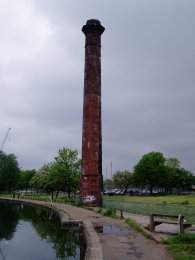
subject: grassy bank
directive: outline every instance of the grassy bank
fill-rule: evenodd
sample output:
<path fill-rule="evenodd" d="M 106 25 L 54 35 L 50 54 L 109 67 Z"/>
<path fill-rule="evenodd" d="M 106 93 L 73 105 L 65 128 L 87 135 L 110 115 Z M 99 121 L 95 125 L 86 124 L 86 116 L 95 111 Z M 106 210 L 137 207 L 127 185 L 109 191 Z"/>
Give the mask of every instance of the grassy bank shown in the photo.
<path fill-rule="evenodd" d="M 184 233 L 185 234 L 180 234 L 176 236 L 170 238 L 165 241 L 165 244 L 168 251 L 173 255 L 174 259 L 179 260 L 191 260 L 195 259 L 195 236 L 194 234 L 190 234 Z"/>
<path fill-rule="evenodd" d="M 20 199 L 18 198 L 25 199 L 34 200 L 47 202 L 49 203 L 53 203 L 76 204 L 76 203 L 73 197 L 69 198 L 64 196 L 58 196 L 56 199 L 55 196 L 53 200 L 51 200 L 51 196 L 48 195 L 36 194 L 31 195 L 31 194 L 20 196 L 17 195 L 17 193 L 14 197 L 13 194 L 9 193 L 11 194 L 0 194 L 0 197 L 5 198 L 11 198 Z"/>
<path fill-rule="evenodd" d="M 107 200 L 121 201 L 134 202 L 153 203 L 158 203 L 177 204 L 181 204 L 185 205 L 187 204 L 191 205 L 195 205 L 195 195 L 183 195 L 177 196 L 179 195 L 158 196 L 130 196 L 127 195 L 123 196 L 104 196 L 104 199 Z"/>

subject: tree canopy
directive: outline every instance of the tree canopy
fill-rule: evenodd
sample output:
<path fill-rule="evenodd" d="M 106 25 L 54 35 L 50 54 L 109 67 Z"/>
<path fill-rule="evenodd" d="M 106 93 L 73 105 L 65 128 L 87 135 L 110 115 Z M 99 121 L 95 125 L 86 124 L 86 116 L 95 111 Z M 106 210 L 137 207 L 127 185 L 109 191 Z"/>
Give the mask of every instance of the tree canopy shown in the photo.
<path fill-rule="evenodd" d="M 182 191 L 180 190 L 189 190 L 191 187 L 193 180 L 193 174 L 189 171 L 185 170 L 185 169 L 180 167 L 180 161 L 176 158 L 168 158 L 165 163 L 168 174 L 166 182 L 166 188 L 167 192 L 173 191 L 171 190 L 176 187 L 178 194 Z"/>
<path fill-rule="evenodd" d="M 165 165 L 165 159 L 162 153 L 153 151 L 144 155 L 138 163 L 134 168 L 134 181 L 137 186 L 144 187 L 148 187 L 151 195 L 152 193 L 154 188 L 157 187 L 162 187 L 165 185 L 167 173 Z"/>
<path fill-rule="evenodd" d="M 8 155 L 1 151 L 0 152 L 0 191 L 11 191 L 16 188 L 18 180 L 19 180 L 19 171 L 20 173 L 19 165 L 17 161 L 16 156 L 13 154 L 8 154 Z"/>
<path fill-rule="evenodd" d="M 78 157 L 78 153 L 77 150 L 73 150 L 65 147 L 58 151 L 58 155 L 54 159 L 52 163 L 45 165 L 39 170 L 37 172 L 32 179 L 32 184 L 35 188 L 49 192 L 53 193 L 55 190 L 57 196 L 60 190 L 61 191 L 67 192 L 69 197 L 72 192 L 76 192 L 79 188 L 80 175 L 81 169 L 81 161 Z"/>
<path fill-rule="evenodd" d="M 35 175 L 36 171 L 35 169 L 31 170 L 21 170 L 19 174 L 19 179 L 18 183 L 17 188 L 23 190 L 27 190 L 32 188 L 31 181 L 32 177 Z"/>
<path fill-rule="evenodd" d="M 132 177 L 133 177 L 132 173 L 126 170 L 124 171 L 117 171 L 113 176 L 113 178 L 114 186 L 121 189 L 126 189 L 132 185 L 132 181 L 133 181 Z"/>
<path fill-rule="evenodd" d="M 104 190 L 108 190 L 114 188 L 114 184 L 113 180 L 109 179 L 105 179 L 103 182 Z"/>
<path fill-rule="evenodd" d="M 151 195 L 154 190 L 158 192 L 163 193 L 169 194 L 177 191 L 178 195 L 183 191 L 188 191 L 192 188 L 192 184 L 195 183 L 195 176 L 189 171 L 185 169 L 180 166 L 181 162 L 177 158 L 173 157 L 169 158 L 165 158 L 163 154 L 159 152 L 152 151 L 142 156 L 139 162 L 134 166 L 134 170 L 133 172 L 118 170 L 113 176 L 111 180 L 104 180 L 104 188 L 108 189 L 112 187 L 123 189 L 132 188 L 140 188 L 150 192 Z"/>

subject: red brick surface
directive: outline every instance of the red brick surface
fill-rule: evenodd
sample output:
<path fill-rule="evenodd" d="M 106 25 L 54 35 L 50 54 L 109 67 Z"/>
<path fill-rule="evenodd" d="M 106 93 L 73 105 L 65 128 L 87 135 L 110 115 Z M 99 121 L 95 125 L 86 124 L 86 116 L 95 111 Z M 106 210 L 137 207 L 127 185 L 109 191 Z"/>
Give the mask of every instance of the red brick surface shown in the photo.
<path fill-rule="evenodd" d="M 102 198 L 101 194 L 102 190 L 102 144 L 101 121 L 101 34 L 103 33 L 104 29 L 100 24 L 96 25 L 85 25 L 82 30 L 86 36 L 85 49 L 85 64 L 84 87 L 83 121 L 82 151 L 82 172 L 80 188 L 81 195 L 81 199 L 84 204 L 89 204 L 95 206 L 101 206 L 102 202 Z M 84 198 L 87 196 L 94 196 L 95 201 L 91 202 L 84 202 Z"/>

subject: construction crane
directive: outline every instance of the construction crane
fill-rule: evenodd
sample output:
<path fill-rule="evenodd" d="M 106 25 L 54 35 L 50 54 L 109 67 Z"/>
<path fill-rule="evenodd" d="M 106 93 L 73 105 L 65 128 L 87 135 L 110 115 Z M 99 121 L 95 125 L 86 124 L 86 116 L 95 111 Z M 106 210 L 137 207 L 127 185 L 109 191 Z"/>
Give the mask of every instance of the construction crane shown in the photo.
<path fill-rule="evenodd" d="M 1 146 L 0 152 L 1 151 L 2 151 L 8 137 L 9 133 L 11 129 L 12 128 L 9 128 L 6 133 L 5 137 Z"/>

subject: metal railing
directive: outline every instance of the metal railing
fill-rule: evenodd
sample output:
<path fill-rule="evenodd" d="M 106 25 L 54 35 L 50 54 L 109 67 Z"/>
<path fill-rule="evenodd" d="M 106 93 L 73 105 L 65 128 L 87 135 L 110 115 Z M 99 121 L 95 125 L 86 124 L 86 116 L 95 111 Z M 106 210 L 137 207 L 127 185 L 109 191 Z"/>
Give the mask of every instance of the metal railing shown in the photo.
<path fill-rule="evenodd" d="M 125 212 L 142 215 L 148 216 L 153 213 L 164 214 L 178 215 L 182 215 L 184 216 L 186 221 L 195 224 L 195 206 L 191 205 L 172 204 L 160 203 L 147 203 L 137 202 L 115 201 L 103 200 L 103 207 L 107 208 L 111 208 L 115 209 L 122 210 Z"/>

